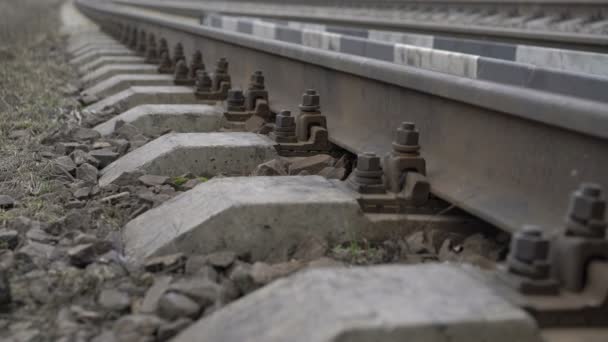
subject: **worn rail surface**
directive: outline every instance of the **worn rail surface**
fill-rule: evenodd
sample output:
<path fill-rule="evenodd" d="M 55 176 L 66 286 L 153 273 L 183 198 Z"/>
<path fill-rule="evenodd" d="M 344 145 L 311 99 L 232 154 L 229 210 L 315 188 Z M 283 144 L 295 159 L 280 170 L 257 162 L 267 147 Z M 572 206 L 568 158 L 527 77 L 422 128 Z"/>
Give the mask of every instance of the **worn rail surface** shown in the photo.
<path fill-rule="evenodd" d="M 200 1 L 118 0 L 123 4 L 160 10 L 167 13 L 198 17 L 205 13 L 219 13 L 235 15 L 246 15 L 286 20 L 298 20 L 333 25 L 340 25 L 358 28 L 363 27 L 371 29 L 400 31 L 481 40 L 490 40 L 511 43 L 605 52 L 608 50 L 608 17 L 606 1 L 495 1 L 491 0 L 473 1 L 364 1 L 357 0 L 345 1 L 246 1 L 242 0 L 220 1 Z"/>

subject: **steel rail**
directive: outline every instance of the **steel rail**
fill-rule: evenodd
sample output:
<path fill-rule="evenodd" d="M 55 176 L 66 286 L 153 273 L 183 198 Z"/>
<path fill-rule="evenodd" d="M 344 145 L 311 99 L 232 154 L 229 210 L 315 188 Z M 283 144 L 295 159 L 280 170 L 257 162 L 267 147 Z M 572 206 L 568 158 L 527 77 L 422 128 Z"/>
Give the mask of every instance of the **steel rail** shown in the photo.
<path fill-rule="evenodd" d="M 608 35 L 585 33 L 559 32 L 547 30 L 538 30 L 481 25 L 449 23 L 441 23 L 429 21 L 376 18 L 362 14 L 357 16 L 316 13 L 303 13 L 297 10 L 276 12 L 257 9 L 243 8 L 242 6 L 218 7 L 203 1 L 121 0 L 113 0 L 117 3 L 144 8 L 153 9 L 175 14 L 194 17 L 199 17 L 206 13 L 215 12 L 233 15 L 255 16 L 264 18 L 301 21 L 360 28 L 363 27 L 371 29 L 386 30 L 446 36 L 458 38 L 484 40 L 491 40 L 504 43 L 521 44 L 576 50 L 600 52 L 608 52 Z M 608 7 L 601 2 L 569 3 L 575 8 L 587 5 L 595 7 L 605 7 L 608 16 Z M 542 7 L 550 1 L 535 4 Z M 298 0 L 287 4 L 304 3 Z M 244 3 L 253 2 L 250 0 L 240 0 Z M 472 4 L 469 2 L 459 2 L 459 4 Z M 483 1 L 472 3 L 477 5 Z M 366 3 L 361 3 L 362 8 Z M 266 3 L 264 0 L 258 3 Z M 454 1 L 447 4 L 455 4 Z M 534 4 L 526 4 L 533 7 Z"/>
<path fill-rule="evenodd" d="M 234 85 L 246 85 L 252 71 L 264 70 L 273 109 L 287 109 L 296 112 L 302 90 L 313 87 L 320 91 L 323 111 L 327 115 L 330 137 L 333 142 L 355 153 L 369 151 L 383 154 L 390 151 L 394 129 L 403 121 L 415 121 L 421 132 L 422 152 L 427 161 L 427 173 L 434 194 L 504 229 L 515 231 L 527 223 L 542 225 L 549 232 L 559 229 L 567 206 L 567 195 L 583 181 L 596 182 L 608 188 L 608 109 L 605 104 L 526 89 L 469 79 L 333 52 L 210 28 L 158 12 L 140 10 L 115 4 L 78 0 L 77 5 L 86 14 L 103 26 L 112 26 L 123 23 L 167 39 L 172 44 L 181 42 L 187 55 L 200 48 L 207 63 L 225 56 L 231 61 L 230 72 Z"/>

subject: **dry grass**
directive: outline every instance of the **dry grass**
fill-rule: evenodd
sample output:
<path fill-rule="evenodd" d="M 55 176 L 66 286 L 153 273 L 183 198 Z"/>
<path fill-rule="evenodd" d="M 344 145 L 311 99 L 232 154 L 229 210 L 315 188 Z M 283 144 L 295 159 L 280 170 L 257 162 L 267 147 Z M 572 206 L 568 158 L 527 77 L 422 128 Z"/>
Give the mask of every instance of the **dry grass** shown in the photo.
<path fill-rule="evenodd" d="M 58 118 L 73 102 L 65 98 L 59 89 L 73 76 L 73 71 L 68 67 L 65 56 L 61 48 L 62 40 L 59 34 L 59 10 L 62 0 L 0 0 L 0 194 L 8 194 L 20 200 L 21 204 L 20 209 L 4 213 L 0 212 L 0 219 L 7 215 L 22 214 L 30 216 L 45 216 L 49 205 L 42 195 L 53 189 L 48 177 L 49 162 L 39 156 L 40 147 L 39 140 L 43 134 L 58 124 Z"/>

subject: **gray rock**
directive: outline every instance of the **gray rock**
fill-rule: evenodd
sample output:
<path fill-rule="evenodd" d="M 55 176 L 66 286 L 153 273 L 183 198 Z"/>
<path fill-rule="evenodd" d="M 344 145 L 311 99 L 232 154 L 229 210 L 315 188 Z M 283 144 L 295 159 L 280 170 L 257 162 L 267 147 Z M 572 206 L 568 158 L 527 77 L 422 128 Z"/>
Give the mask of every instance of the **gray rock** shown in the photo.
<path fill-rule="evenodd" d="M 193 255 L 195 256 L 190 256 L 186 262 L 185 267 L 185 273 L 191 275 L 198 274 L 196 275 L 204 276 L 213 281 L 217 283 L 218 277 L 218 273 L 215 268 L 207 264 L 207 260 L 205 256 L 199 255 Z"/>
<path fill-rule="evenodd" d="M 288 175 L 288 170 L 289 164 L 283 159 L 277 158 L 279 159 L 274 159 L 267 162 L 261 164 L 257 166 L 255 170 L 253 171 L 252 176 L 283 176 Z"/>
<path fill-rule="evenodd" d="M 132 140 L 141 133 L 139 129 L 133 125 L 127 123 L 123 123 L 121 127 L 116 130 L 115 133 L 118 137 L 128 140 Z"/>
<path fill-rule="evenodd" d="M 164 324 L 158 329 L 158 339 L 161 341 L 165 341 L 176 335 L 193 323 L 192 319 L 188 318 L 180 318 L 174 321 Z"/>
<path fill-rule="evenodd" d="M 75 127 L 70 131 L 70 135 L 73 140 L 78 141 L 92 141 L 100 138 L 101 134 L 98 132 L 92 129 L 81 127 Z"/>
<path fill-rule="evenodd" d="M 104 309 L 112 311 L 122 311 L 127 309 L 130 305 L 130 300 L 129 296 L 125 293 L 117 290 L 111 289 L 106 289 L 100 292 L 98 299 L 98 302 Z"/>
<path fill-rule="evenodd" d="M 60 173 L 64 171 L 69 173 L 72 174 L 76 168 L 77 166 L 71 158 L 67 156 L 62 156 L 60 157 L 55 159 L 53 163 L 54 163 L 54 166 L 58 172 L 56 173 Z"/>
<path fill-rule="evenodd" d="M 58 154 L 64 155 L 68 155 L 72 153 L 73 151 L 78 150 L 88 151 L 89 149 L 87 145 L 81 143 L 71 142 L 60 142 L 56 144 L 55 145 L 55 152 Z"/>
<path fill-rule="evenodd" d="M 262 117 L 255 115 L 253 115 L 253 116 L 246 120 L 245 123 L 245 131 L 250 132 L 258 133 L 263 127 L 265 123 L 265 121 Z"/>
<path fill-rule="evenodd" d="M 194 178 L 196 179 L 191 179 L 179 187 L 183 190 L 190 190 L 202 183 L 202 181 L 198 179 Z"/>
<path fill-rule="evenodd" d="M 97 167 L 99 164 L 99 160 L 98 160 L 94 158 L 87 152 L 80 150 L 76 150 L 70 154 L 70 156 L 76 165 L 79 166 L 85 163 L 88 163 L 92 165 Z"/>
<path fill-rule="evenodd" d="M 125 172 L 123 173 L 118 177 L 112 181 L 110 185 L 122 186 L 126 186 L 130 185 L 137 184 L 139 178 L 144 175 L 144 173 L 140 171 L 136 171 L 132 172 Z"/>
<path fill-rule="evenodd" d="M 168 183 L 170 179 L 170 178 L 166 176 L 148 175 L 144 175 L 138 178 L 138 180 L 143 184 L 147 186 L 160 186 Z"/>
<path fill-rule="evenodd" d="M 15 204 L 15 200 L 10 196 L 6 195 L 0 195 L 0 209 L 9 209 L 13 208 Z"/>
<path fill-rule="evenodd" d="M 5 249 L 10 249 L 12 250 L 16 248 L 19 243 L 19 236 L 17 231 L 15 230 L 0 229 L 0 250 Z"/>
<path fill-rule="evenodd" d="M 251 276 L 254 283 L 258 286 L 265 285 L 275 280 L 289 275 L 297 271 L 305 266 L 305 263 L 298 261 L 295 260 L 287 262 L 270 265 L 262 262 L 256 262 L 252 267 L 251 272 Z"/>
<path fill-rule="evenodd" d="M 144 136 L 145 135 L 139 134 L 135 136 L 130 140 L 130 149 L 131 151 L 136 149 L 148 143 L 149 141 L 149 139 Z"/>
<path fill-rule="evenodd" d="M 86 186 L 76 190 L 73 194 L 76 199 L 82 200 L 88 198 L 91 194 L 91 188 Z"/>
<path fill-rule="evenodd" d="M 483 235 L 478 233 L 470 236 L 465 239 L 462 245 L 464 255 L 471 254 L 475 254 L 494 261 L 498 260 L 501 249 L 499 245 L 498 245 L 492 240 L 483 236 Z"/>
<path fill-rule="evenodd" d="M 92 94 L 84 93 L 79 97 L 79 101 L 82 105 L 87 106 L 99 101 L 99 98 Z"/>
<path fill-rule="evenodd" d="M 29 292 L 30 296 L 40 303 L 49 303 L 53 298 L 49 290 L 48 274 L 42 272 L 41 276 L 29 282 L 28 287 Z"/>
<path fill-rule="evenodd" d="M 236 253 L 229 251 L 220 251 L 218 252 L 212 253 L 206 256 L 207 262 L 211 265 L 215 267 L 222 268 L 227 268 L 231 266 L 235 262 L 236 258 Z"/>
<path fill-rule="evenodd" d="M 232 267 L 228 273 L 228 278 L 233 281 L 236 286 L 242 294 L 249 293 L 257 288 L 252 276 L 252 269 L 251 265 L 242 262 L 238 262 Z"/>
<path fill-rule="evenodd" d="M 98 241 L 94 243 L 83 244 L 75 246 L 68 250 L 68 256 L 72 264 L 79 267 L 83 267 L 93 262 L 100 256 L 108 252 L 112 249 L 112 244 L 108 241 Z"/>
<path fill-rule="evenodd" d="M 173 277 L 167 276 L 161 276 L 154 279 L 154 283 L 146 292 L 140 308 L 140 312 L 145 313 L 153 313 L 157 312 L 158 308 L 158 304 L 162 295 L 167 291 L 169 287 Z"/>
<path fill-rule="evenodd" d="M 310 157 L 306 157 L 296 160 L 290 165 L 289 170 L 289 175 L 299 175 L 302 171 L 306 171 L 310 174 L 316 174 L 326 167 L 331 166 L 334 160 L 331 156 L 324 154 L 321 154 Z"/>
<path fill-rule="evenodd" d="M 92 165 L 87 163 L 83 164 L 77 168 L 76 173 L 76 178 L 84 181 L 90 184 L 97 184 L 98 176 L 98 169 Z"/>
<path fill-rule="evenodd" d="M 406 240 L 410 253 L 415 254 L 423 254 L 430 253 L 431 249 L 427 242 L 425 235 L 423 231 L 418 231 L 410 235 Z"/>
<path fill-rule="evenodd" d="M 98 150 L 92 150 L 92 151 L 88 153 L 94 158 L 98 160 L 99 160 L 99 168 L 103 168 L 107 166 L 117 159 L 118 159 L 119 155 L 117 152 L 112 151 L 108 149 L 100 149 Z"/>
<path fill-rule="evenodd" d="M 114 325 L 113 331 L 117 341 L 120 342 L 148 342 L 155 341 L 154 337 L 158 329 L 165 321 L 154 315 L 148 315 L 136 314 L 134 315 L 129 315 L 121 317 Z"/>
<path fill-rule="evenodd" d="M 346 172 L 346 168 L 337 168 L 333 167 L 329 166 L 331 167 L 325 167 L 317 174 L 324 177 L 328 179 L 335 179 L 342 180 L 345 176 Z"/>
<path fill-rule="evenodd" d="M 158 309 L 160 316 L 166 319 L 173 320 L 182 317 L 196 318 L 198 315 L 201 309 L 200 305 L 188 297 L 179 293 L 173 292 L 167 292 L 160 298 Z"/>
<path fill-rule="evenodd" d="M 113 331 L 107 330 L 103 331 L 92 339 L 91 342 L 117 342 L 117 340 L 115 336 Z"/>
<path fill-rule="evenodd" d="M 130 144 L 128 140 L 124 139 L 111 139 L 109 141 L 114 148 L 116 152 L 120 154 L 121 155 L 125 154 L 129 150 Z"/>
<path fill-rule="evenodd" d="M 197 302 L 203 309 L 212 305 L 220 299 L 221 291 L 221 286 L 214 282 L 204 277 L 197 277 L 179 280 L 170 285 L 169 291 L 179 293 L 187 296 Z"/>
<path fill-rule="evenodd" d="M 0 271 L 0 309 L 1 309 L 9 305 L 12 301 L 11 291 L 7 275 L 4 271 Z"/>
<path fill-rule="evenodd" d="M 26 234 L 26 236 L 29 240 L 38 242 L 46 244 L 56 244 L 59 240 L 60 239 L 56 236 L 51 235 L 39 228 L 34 228 L 29 230 Z"/>
<path fill-rule="evenodd" d="M 174 254 L 156 257 L 151 258 L 147 260 L 144 266 L 145 270 L 151 272 L 160 272 L 169 269 L 173 270 L 184 266 L 186 259 L 185 255 L 182 253 L 176 253 Z"/>

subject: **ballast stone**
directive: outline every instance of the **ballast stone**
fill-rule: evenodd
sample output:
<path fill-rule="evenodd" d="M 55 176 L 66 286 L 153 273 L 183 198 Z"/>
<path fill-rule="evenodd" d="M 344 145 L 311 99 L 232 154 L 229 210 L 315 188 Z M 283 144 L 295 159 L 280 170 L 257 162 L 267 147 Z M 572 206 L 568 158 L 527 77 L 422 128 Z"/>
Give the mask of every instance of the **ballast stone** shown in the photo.
<path fill-rule="evenodd" d="M 253 260 L 285 261 L 290 257 L 288 252 L 304 240 L 310 238 L 338 243 L 357 237 L 368 224 L 356 200 L 336 184 L 319 176 L 294 176 L 290 177 L 240 177 L 211 179 L 149 211 L 127 223 L 123 230 L 124 249 L 129 259 L 136 263 L 142 263 L 149 257 L 179 252 L 190 254 L 205 254 L 228 249 L 240 255 L 250 254 Z"/>
<path fill-rule="evenodd" d="M 82 94 L 92 95 L 100 98 L 104 98 L 115 94 L 134 86 L 169 86 L 173 85 L 173 76 L 165 74 L 120 74 L 108 78 L 91 86 L 83 91 Z"/>
<path fill-rule="evenodd" d="M 90 72 L 81 78 L 81 82 L 85 84 L 92 85 L 117 75 L 124 74 L 158 74 L 157 66 L 149 64 L 109 64 Z"/>
<path fill-rule="evenodd" d="M 201 132 L 210 132 L 220 130 L 223 114 L 223 110 L 219 107 L 208 105 L 178 105 L 141 105 L 133 108 L 95 127 L 94 130 L 98 131 L 102 136 L 107 136 L 114 133 L 116 122 L 121 120 L 138 128 L 141 133 L 148 136 L 156 136 L 168 131 L 172 131 L 180 133 Z"/>
<path fill-rule="evenodd" d="M 476 280 L 456 266 L 435 264 L 400 266 L 395 265 L 331 269 L 325 268 L 307 270 L 277 281 L 229 305 L 192 325 L 172 341 L 177 342 L 211 341 L 320 342 L 357 341 L 392 342 L 397 341 L 420 342 L 538 342 L 542 341 L 534 321 L 523 311 L 494 294 L 492 290 Z"/>
<path fill-rule="evenodd" d="M 192 88 L 183 86 L 134 86 L 108 97 L 91 105 L 86 107 L 85 110 L 99 112 L 108 106 L 117 108 L 123 112 L 139 105 L 148 104 L 201 104 L 205 102 L 197 99 Z"/>
<path fill-rule="evenodd" d="M 187 173 L 192 173 L 198 176 L 214 176 L 218 174 L 231 175 L 247 175 L 259 164 L 277 157 L 274 142 L 264 136 L 252 133 L 230 132 L 232 133 L 175 133 L 164 135 L 129 153 L 111 164 L 102 170 L 99 185 L 103 187 L 108 185 L 125 173 L 140 171 L 150 174 L 174 177 Z"/>

